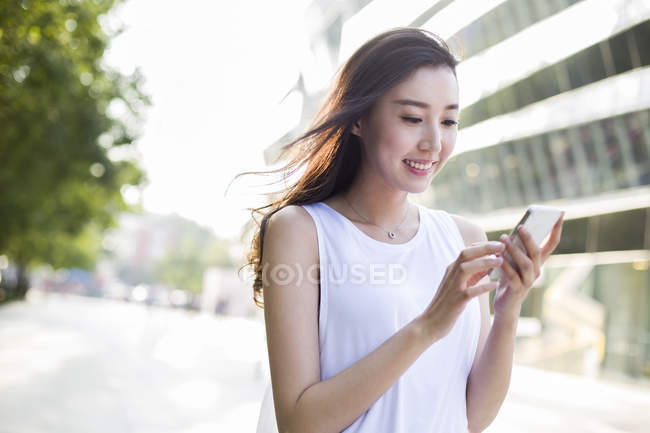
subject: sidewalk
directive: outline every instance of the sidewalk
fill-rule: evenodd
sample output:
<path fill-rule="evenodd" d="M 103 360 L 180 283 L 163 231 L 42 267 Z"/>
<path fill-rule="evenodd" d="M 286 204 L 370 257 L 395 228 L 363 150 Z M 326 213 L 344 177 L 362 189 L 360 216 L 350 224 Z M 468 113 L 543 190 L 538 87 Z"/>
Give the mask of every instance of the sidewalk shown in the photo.
<path fill-rule="evenodd" d="M 262 398 L 269 380 L 264 326 L 261 320 L 201 315 L 197 313 L 82 297 L 51 294 L 43 297 L 33 292 L 26 302 L 0 306 L 0 408 L 0 433 L 116 433 L 176 433 L 255 432 Z M 514 366 L 508 395 L 497 417 L 485 433 L 581 433 L 650 432 L 650 389 L 523 367 Z"/>

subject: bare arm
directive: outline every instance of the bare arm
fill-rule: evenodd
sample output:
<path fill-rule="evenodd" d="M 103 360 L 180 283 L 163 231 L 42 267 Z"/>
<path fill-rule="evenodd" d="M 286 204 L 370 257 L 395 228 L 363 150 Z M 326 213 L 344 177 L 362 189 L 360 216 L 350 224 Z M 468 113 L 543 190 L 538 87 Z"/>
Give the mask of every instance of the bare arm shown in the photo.
<path fill-rule="evenodd" d="M 339 432 L 351 424 L 377 401 L 402 375 L 429 346 L 432 341 L 425 337 L 417 321 L 412 321 L 368 355 L 335 376 L 311 386 L 304 391 L 296 404 L 293 422 L 294 432 Z"/>
<path fill-rule="evenodd" d="M 475 433 L 483 431 L 495 418 L 507 394 L 509 387 L 513 362 L 516 325 L 516 319 L 510 320 L 503 318 L 496 318 L 492 326 L 490 322 L 489 293 L 480 295 L 481 329 L 476 355 L 468 379 L 466 391 L 468 424 L 470 432 Z M 479 242 L 487 242 L 487 237 L 482 228 L 461 217 L 453 215 L 465 242 L 466 246 Z M 483 278 L 485 282 L 489 281 L 489 276 Z"/>
<path fill-rule="evenodd" d="M 560 242 L 564 214 L 563 213 L 552 229 L 549 237 L 541 248 L 534 241 L 530 234 L 522 227 L 518 228 L 525 250 L 515 245 L 505 233 L 501 238 L 516 264 L 515 268 L 507 261 L 503 261 L 501 268 L 505 275 L 504 288 L 496 291 L 494 300 L 495 319 L 484 349 L 474 370 L 470 373 L 468 393 L 468 404 L 472 411 L 472 431 L 481 431 L 493 420 L 506 395 L 511 375 L 516 327 L 522 304 L 534 283 L 541 273 L 540 268 L 548 257 Z"/>
<path fill-rule="evenodd" d="M 481 432 L 490 425 L 497 415 L 507 394 L 509 388 L 513 363 L 513 355 L 517 320 L 496 317 L 487 337 L 484 349 L 470 373 L 467 386 L 467 409 L 469 430 L 473 433 Z"/>
<path fill-rule="evenodd" d="M 429 331 L 433 327 L 421 316 L 409 323 L 368 355 L 333 377 L 320 381 L 318 329 L 319 284 L 304 278 L 298 285 L 296 281 L 281 285 L 269 278 L 264 286 L 265 316 L 268 349 L 277 423 L 279 432 L 339 432 L 354 422 L 380 398 L 437 338 Z M 289 206 L 273 215 L 265 233 L 263 259 L 269 276 L 273 275 L 273 268 L 283 264 L 291 264 L 290 268 L 302 267 L 303 275 L 318 261 L 316 229 L 312 220 L 305 210 L 296 206 Z"/>
<path fill-rule="evenodd" d="M 495 312 L 493 326 L 489 327 L 489 304 L 487 296 L 481 300 L 482 323 L 478 349 L 474 363 L 469 375 L 466 389 L 468 422 L 471 432 L 479 432 L 485 429 L 495 418 L 507 394 L 511 378 L 517 321 L 521 310 L 521 306 L 533 284 L 540 274 L 540 267 L 560 242 L 564 213 L 555 224 L 546 242 L 541 248 L 533 240 L 529 233 L 520 229 L 519 233 L 525 246 L 525 251 L 514 245 L 505 234 L 501 239 L 505 244 L 506 248 L 517 264 L 518 271 L 507 261 L 502 261 L 501 268 L 506 276 L 507 289 L 499 289 L 495 294 L 494 308 Z M 461 217 L 454 216 L 466 243 L 484 242 L 487 238 L 483 229 Z"/>

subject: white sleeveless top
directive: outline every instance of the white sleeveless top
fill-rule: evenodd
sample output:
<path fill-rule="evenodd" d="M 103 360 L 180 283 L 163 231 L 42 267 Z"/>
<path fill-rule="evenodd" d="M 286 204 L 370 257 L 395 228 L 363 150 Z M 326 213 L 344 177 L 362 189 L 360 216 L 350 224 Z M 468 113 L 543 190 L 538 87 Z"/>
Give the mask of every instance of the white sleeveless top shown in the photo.
<path fill-rule="evenodd" d="M 420 314 L 433 299 L 447 267 L 466 246 L 455 222 L 446 211 L 429 209 L 416 203 L 420 217 L 419 229 L 414 237 L 402 244 L 391 244 L 371 238 L 344 216 L 322 202 L 302 206 L 313 218 L 317 230 L 320 271 L 319 335 L 321 380 L 330 378 L 366 356 Z M 375 403 L 343 431 L 347 433 L 398 433 L 424 432 L 467 433 L 466 398 L 466 384 L 477 348 L 480 330 L 479 300 L 475 296 L 467 305 L 448 334 L 431 345 Z M 273 410 L 272 395 L 269 383 L 258 422 L 258 432 L 277 431 L 274 415 L 267 410 Z"/>

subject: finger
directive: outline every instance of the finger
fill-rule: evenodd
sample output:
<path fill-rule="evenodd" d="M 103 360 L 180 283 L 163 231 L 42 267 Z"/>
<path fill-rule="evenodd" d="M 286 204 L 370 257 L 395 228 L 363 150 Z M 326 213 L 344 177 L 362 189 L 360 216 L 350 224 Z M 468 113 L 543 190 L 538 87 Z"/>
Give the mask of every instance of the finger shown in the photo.
<path fill-rule="evenodd" d="M 527 254 L 533 263 L 534 276 L 538 275 L 541 264 L 541 251 L 539 247 L 535 242 L 532 237 L 529 231 L 522 226 L 520 226 L 519 231 L 519 235 L 527 251 Z"/>
<path fill-rule="evenodd" d="M 559 243 L 561 238 L 561 234 L 563 225 L 564 212 L 554 226 L 548 240 L 542 248 L 541 255 L 542 263 L 545 262 L 548 257 L 555 249 Z"/>
<path fill-rule="evenodd" d="M 498 281 L 492 281 L 487 283 L 473 286 L 469 287 L 464 290 L 470 299 L 474 297 L 490 291 L 496 289 L 498 285 Z"/>
<path fill-rule="evenodd" d="M 514 283 L 516 285 L 521 285 L 522 282 L 518 272 L 517 272 L 507 260 L 504 260 L 501 266 L 503 272 L 510 283 Z"/>
<path fill-rule="evenodd" d="M 461 278 L 466 281 L 470 279 L 473 276 L 478 273 L 486 272 L 490 269 L 500 266 L 504 259 L 501 257 L 483 257 L 466 262 L 460 263 L 457 269 L 460 274 Z"/>
<path fill-rule="evenodd" d="M 508 236 L 502 237 L 506 244 L 506 250 L 510 255 L 513 261 L 521 279 L 521 281 L 529 281 L 529 275 L 533 273 L 533 264 L 531 260 L 522 249 L 522 248 L 514 243 Z"/>
<path fill-rule="evenodd" d="M 528 255 L 535 265 L 539 266 L 539 262 L 540 250 L 538 246 L 528 230 L 523 226 L 519 226 L 519 237 L 526 248 L 526 254 Z"/>
<path fill-rule="evenodd" d="M 457 262 L 466 262 L 483 256 L 497 253 L 503 251 L 505 247 L 502 242 L 496 241 L 488 241 L 475 246 L 471 246 L 466 248 L 461 251 L 458 257 Z"/>

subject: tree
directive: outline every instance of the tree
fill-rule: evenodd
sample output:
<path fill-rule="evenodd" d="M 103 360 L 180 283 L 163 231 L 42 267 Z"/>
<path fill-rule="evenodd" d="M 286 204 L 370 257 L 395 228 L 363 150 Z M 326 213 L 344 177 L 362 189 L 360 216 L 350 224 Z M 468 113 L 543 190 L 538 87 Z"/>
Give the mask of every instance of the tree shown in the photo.
<path fill-rule="evenodd" d="M 141 89 L 143 78 L 139 71 L 127 76 L 109 68 L 101 62 L 109 41 L 120 32 L 105 30 L 99 22 L 122 0 L 83 0 L 35 1 L 4 2 L 0 12 L 0 253 L 8 256 L 18 266 L 21 295 L 26 291 L 25 273 L 28 266 L 39 263 L 48 263 L 55 267 L 92 267 L 98 247 L 98 233 L 115 224 L 114 215 L 129 208 L 122 198 L 121 188 L 126 185 L 141 185 L 146 178 L 135 160 L 109 158 L 113 149 L 130 147 L 137 136 L 140 114 L 149 101 Z M 109 114 L 118 106 L 124 107 L 125 114 L 119 117 Z"/>
<path fill-rule="evenodd" d="M 172 287 L 188 291 L 197 294 L 202 292 L 204 272 L 211 266 L 219 266 L 226 267 L 233 266 L 233 261 L 229 254 L 227 244 L 224 240 L 216 237 L 212 230 L 201 226 L 193 222 L 177 216 L 172 216 L 168 218 L 172 238 L 168 243 L 164 254 L 155 265 L 155 273 L 158 280 Z"/>

